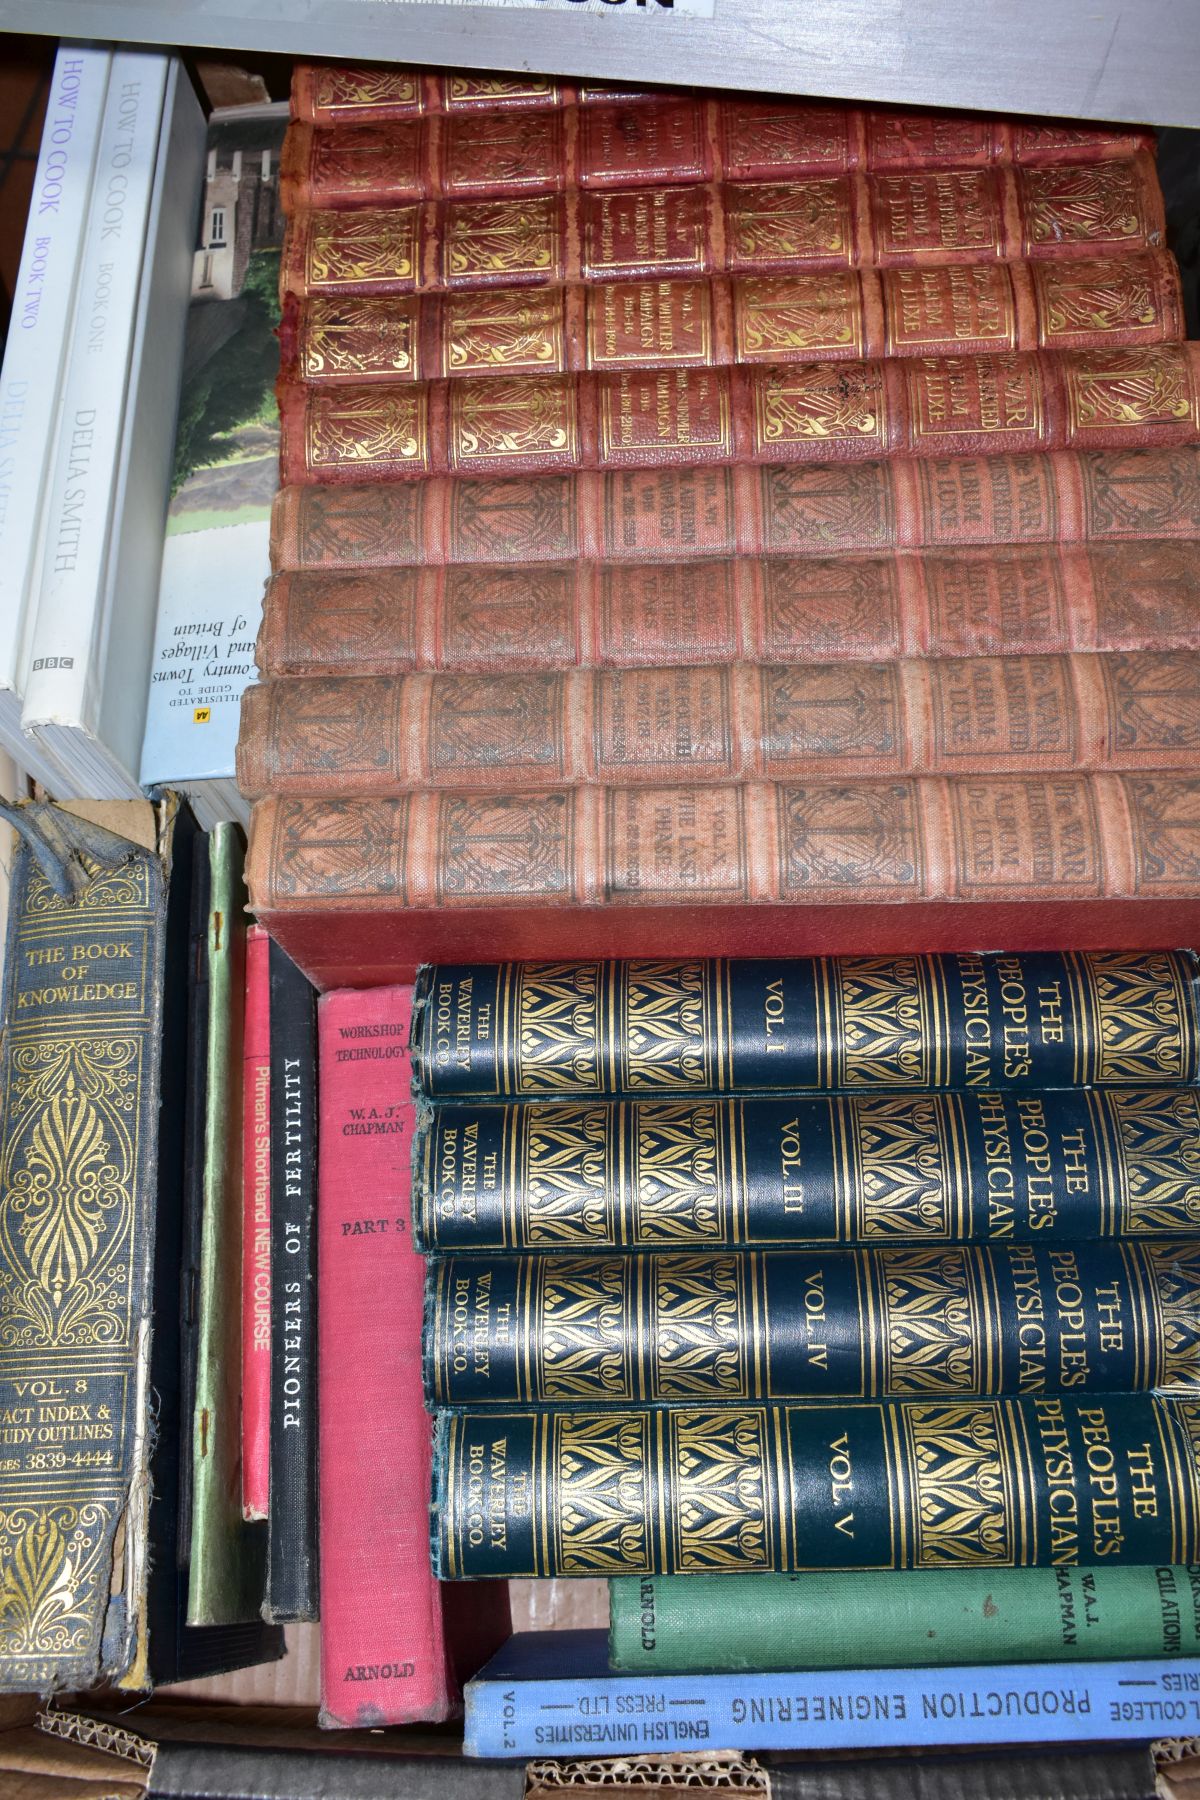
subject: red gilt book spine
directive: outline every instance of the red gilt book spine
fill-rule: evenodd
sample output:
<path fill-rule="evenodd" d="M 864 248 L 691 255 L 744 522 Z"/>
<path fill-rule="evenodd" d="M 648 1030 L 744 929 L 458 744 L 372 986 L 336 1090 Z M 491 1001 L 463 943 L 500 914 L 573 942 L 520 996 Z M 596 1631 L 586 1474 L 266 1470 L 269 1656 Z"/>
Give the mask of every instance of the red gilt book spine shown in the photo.
<path fill-rule="evenodd" d="M 1169 252 L 1150 252 L 1060 262 L 952 265 L 924 269 L 613 283 L 557 289 L 502 289 L 470 294 L 285 297 L 280 333 L 283 379 L 313 384 L 418 381 L 517 373 L 554 374 L 660 367 L 694 367 L 1120 346 L 1176 340 L 1185 336 L 1178 268 Z"/>
<path fill-rule="evenodd" d="M 524 479 L 441 479 L 427 482 L 286 486 L 275 496 L 270 552 L 276 570 L 553 563 L 579 559 L 626 563 L 753 555 L 823 556 L 911 549 L 1200 537 L 1200 450 L 1187 447 L 1173 450 L 1071 451 L 1016 456 L 910 459 L 732 468 L 683 467 Z"/>
<path fill-rule="evenodd" d="M 1200 937 L 1200 778 L 1171 774 L 981 774 L 975 776 L 833 780 L 736 785 L 435 792 L 384 799 L 271 798 L 254 809 L 248 872 L 253 907 L 317 982 L 377 982 L 422 960 L 818 953 L 888 954 L 919 950 L 966 950 L 994 942 L 1013 948 L 1150 948 Z"/>
<path fill-rule="evenodd" d="M 290 220 L 281 258 L 282 293 L 396 294 L 698 276 L 835 272 L 854 267 L 900 268 L 1099 256 L 1162 247 L 1164 206 L 1152 158 L 1142 155 L 1072 167 L 1021 167 L 846 175 L 775 182 L 740 182 L 572 191 L 498 200 L 427 200 L 386 207 L 305 209 Z"/>
<path fill-rule="evenodd" d="M 998 121 L 959 121 L 951 132 L 902 128 L 902 118 L 793 103 L 725 101 L 683 95 L 633 103 L 428 114 L 382 122 L 293 123 L 286 137 L 281 174 L 281 198 L 285 209 L 394 204 L 411 200 L 445 198 L 507 198 L 515 194 L 643 185 L 701 183 L 721 178 L 782 180 L 866 170 L 888 173 L 1036 162 L 1038 157 L 1018 156 L 1013 127 Z M 1146 141 L 1133 132 L 1109 138 L 1093 133 L 1087 162 L 1135 155 Z"/>
<path fill-rule="evenodd" d="M 493 672 L 690 663 L 855 661 L 918 657 L 980 657 L 1106 650 L 1153 651 L 1193 649 L 1200 617 L 1200 560 L 1193 548 L 1167 539 L 1143 542 L 830 557 L 735 557 L 639 564 L 580 562 L 352 570 L 298 570 L 273 576 L 267 587 L 257 665 L 265 676 L 399 675 L 415 671 Z"/>
<path fill-rule="evenodd" d="M 321 127 L 293 123 L 286 136 L 281 171 L 281 201 L 290 215 L 306 207 L 382 206 L 423 199 L 490 199 L 584 188 L 712 181 L 720 164 L 715 111 L 705 102 L 686 98 L 629 106 L 450 114 L 386 124 Z"/>
<path fill-rule="evenodd" d="M 897 456 L 984 456 L 1061 448 L 1110 449 L 1191 444 L 1200 436 L 1200 344 L 1168 343 L 1133 348 L 718 369 L 651 369 L 609 375 L 499 376 L 461 382 L 316 387 L 280 386 L 281 472 L 288 483 L 421 479 L 438 475 L 537 475 L 578 470 L 856 460 Z"/>
<path fill-rule="evenodd" d="M 558 110 L 575 96 L 573 88 L 552 78 L 532 75 L 485 75 L 472 72 L 448 72 L 440 75 L 383 64 L 296 63 L 292 69 L 291 108 L 293 119 L 328 127 L 346 123 L 369 124 L 417 119 L 426 114 L 475 114 L 502 111 Z"/>
<path fill-rule="evenodd" d="M 241 1468 L 243 1516 L 249 1520 L 269 1517 L 269 1455 L 271 1355 L 270 1184 L 270 1098 L 268 934 L 260 925 L 251 925 L 247 930 L 244 1027 L 243 1128 L 242 1451 Z"/>
<path fill-rule="evenodd" d="M 315 677 L 274 681 L 245 690 L 237 757 L 238 784 L 244 795 L 387 796 L 429 788 L 551 788 L 569 784 L 682 784 L 997 771 L 1188 770 L 1200 763 L 1200 650 L 771 665 L 701 665 L 489 674 Z"/>
<path fill-rule="evenodd" d="M 430 1421 L 423 1408 L 421 1381 L 423 1266 L 410 1237 L 410 1156 L 414 1118 L 408 1045 L 411 1016 L 411 988 L 325 994 L 319 1004 L 320 1107 L 319 1243 L 322 1725 L 356 1727 L 443 1720 L 455 1710 L 460 1684 L 508 1634 L 507 1593 L 451 1594 L 432 1577 L 429 1560 Z"/>
<path fill-rule="evenodd" d="M 619 137 L 637 130 L 625 116 L 632 109 L 695 108 L 716 118 L 723 167 L 748 176 L 872 168 L 983 167 L 1001 163 L 1072 164 L 1154 148 L 1153 134 L 1120 126 L 1051 121 L 1038 124 L 982 118 L 976 115 L 857 107 L 805 100 L 699 99 L 677 90 L 619 88 L 608 84 L 570 83 L 543 77 L 498 76 L 464 72 L 435 75 L 380 65 L 295 65 L 292 75 L 293 119 L 327 128 L 355 124 L 388 125 L 440 114 L 478 117 L 503 111 L 536 112 L 577 107 L 612 118 L 597 130 Z"/>

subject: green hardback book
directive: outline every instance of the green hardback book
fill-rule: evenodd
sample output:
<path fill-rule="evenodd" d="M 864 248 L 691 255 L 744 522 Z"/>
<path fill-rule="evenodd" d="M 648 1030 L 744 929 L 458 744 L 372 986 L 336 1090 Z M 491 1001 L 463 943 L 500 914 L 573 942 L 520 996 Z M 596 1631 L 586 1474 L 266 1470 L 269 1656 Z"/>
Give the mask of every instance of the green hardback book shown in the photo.
<path fill-rule="evenodd" d="M 259 1619 L 265 1591 L 266 1529 L 264 1522 L 247 1523 L 242 1515 L 240 1458 L 242 1161 L 240 1132 L 246 905 L 243 877 L 244 841 L 236 825 L 216 826 L 208 838 L 209 898 L 205 953 L 208 991 L 207 1026 L 202 1047 L 205 1064 L 201 1245 L 196 1297 L 195 1394 L 193 1418 L 188 1623 L 223 1624 Z"/>
<path fill-rule="evenodd" d="M 782 1576 L 617 1579 L 610 1582 L 610 1663 L 615 1670 L 672 1672 L 863 1668 L 1106 1659 L 1148 1659 L 1200 1653 L 1200 1566 L 1107 1567 L 1086 1565 L 1033 1569 L 806 1573 Z"/>

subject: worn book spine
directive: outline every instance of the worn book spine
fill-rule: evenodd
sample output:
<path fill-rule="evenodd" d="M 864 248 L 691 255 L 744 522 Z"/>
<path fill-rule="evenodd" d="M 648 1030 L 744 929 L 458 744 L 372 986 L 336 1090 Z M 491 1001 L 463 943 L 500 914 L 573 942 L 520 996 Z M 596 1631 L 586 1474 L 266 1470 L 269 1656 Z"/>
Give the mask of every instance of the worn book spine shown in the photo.
<path fill-rule="evenodd" d="M 400 482 L 285 486 L 273 502 L 271 562 L 276 570 L 527 564 L 581 560 L 616 564 L 755 555 L 836 556 L 907 549 L 955 549 L 1001 545 L 1200 539 L 1200 454 L 1194 446 L 1169 450 L 1067 451 L 1019 455 L 878 459 L 865 463 L 769 464 L 758 467 L 679 467 L 520 479 L 438 479 L 414 485 Z"/>
<path fill-rule="evenodd" d="M 579 471 L 690 465 L 812 463 L 895 457 L 987 456 L 1057 449 L 1109 450 L 1190 445 L 1200 440 L 1200 344 L 1167 343 L 1127 349 L 697 369 L 691 368 L 561 376 L 504 375 L 471 381 L 331 386 L 280 384 L 281 478 L 289 483 L 421 479 L 441 475 L 533 476 Z"/>
<path fill-rule="evenodd" d="M 433 1549 L 436 1569 L 450 1578 L 797 1571 L 812 1568 L 925 1569 L 1051 1566 L 1079 1563 L 1188 1564 L 1200 1554 L 1200 1490 L 1196 1449 L 1200 1410 L 1193 1400 L 1133 1395 L 975 1400 L 936 1399 L 782 1404 L 438 1414 L 434 1450 Z"/>
<path fill-rule="evenodd" d="M 801 1644 L 806 1666 L 834 1669 L 1193 1656 L 1200 1654 L 1200 1571 L 1195 1566 L 1121 1567 L 1100 1563 L 1042 1569 L 935 1570 L 755 1576 L 751 1586 L 734 1577 L 624 1578 L 609 1583 L 610 1665 L 624 1671 L 785 1670 L 795 1665 Z"/>
<path fill-rule="evenodd" d="M 729 171 L 757 179 L 792 172 L 833 173 L 856 168 L 983 167 L 998 163 L 1066 165 L 1154 150 L 1154 134 L 1124 126 L 1060 120 L 1006 120 L 951 113 L 923 113 L 907 108 L 857 108 L 834 102 L 744 96 L 698 100 L 677 89 L 645 88 L 531 75 L 493 75 L 464 70 L 439 74 L 381 64 L 297 63 L 292 71 L 291 104 L 293 119 L 327 128 L 349 125 L 391 125 L 433 115 L 465 115 L 477 121 L 494 113 L 594 109 L 615 120 L 604 131 L 638 130 L 624 118 L 629 108 L 689 105 L 714 111 L 720 123 L 720 153 Z"/>
<path fill-rule="evenodd" d="M 266 676 L 400 675 L 414 671 L 491 672 L 746 662 L 761 664 L 1063 654 L 1067 652 L 1186 650 L 1194 646 L 1200 607 L 1200 561 L 1187 545 L 1161 539 L 1085 546 L 1040 546 L 836 557 L 733 557 L 639 564 L 583 562 L 282 571 L 268 582 L 257 648 L 258 669 Z"/>
<path fill-rule="evenodd" d="M 317 1281 L 317 1033 L 315 989 L 273 940 L 269 946 L 271 1376 L 270 1413 L 268 1582 L 263 1615 L 279 1623 L 317 1619 L 319 1611 L 317 1383 L 318 1286 Z"/>
<path fill-rule="evenodd" d="M 359 1727 L 445 1719 L 457 1705 L 464 1655 L 470 1674 L 508 1632 L 507 1596 L 496 1590 L 468 1595 L 454 1612 L 430 1571 L 426 1527 L 430 1487 L 430 1425 L 420 1398 L 422 1264 L 412 1245 L 410 1213 L 410 1155 L 415 1117 L 408 1050 L 412 989 L 396 986 L 325 995 L 319 1005 L 320 1079 L 320 1480 L 322 1724 Z"/>
<path fill-rule="evenodd" d="M 113 55 L 79 274 L 55 454 L 47 481 L 42 528 L 45 546 L 22 721 L 24 729 L 76 724 L 95 731 L 100 697 L 91 661 L 104 636 L 104 594 L 114 502 L 114 472 L 119 465 L 147 236 L 170 58 L 146 51 L 119 49 Z"/>
<path fill-rule="evenodd" d="M 700 665 L 594 670 L 287 678 L 249 687 L 243 697 L 237 757 L 238 785 L 243 795 L 371 796 L 469 785 L 477 790 L 607 783 L 681 785 L 841 776 L 1152 769 L 1188 773 L 1200 758 L 1200 650 L 769 665 Z"/>
<path fill-rule="evenodd" d="M 280 334 L 283 378 L 317 384 L 469 378 L 519 372 L 540 374 L 863 359 L 1136 345 L 1177 339 L 1185 336 L 1178 267 L 1164 250 L 1077 260 L 956 265 L 910 270 L 844 270 L 827 274 L 620 282 L 555 289 L 502 289 L 467 295 L 285 297 Z"/>
<path fill-rule="evenodd" d="M 291 109 L 293 118 L 327 127 L 348 123 L 374 124 L 416 119 L 426 114 L 465 114 L 471 116 L 499 111 L 559 110 L 574 97 L 575 88 L 554 78 L 537 75 L 495 75 L 466 71 L 437 74 L 380 63 L 296 63 L 291 74 Z"/>
<path fill-rule="evenodd" d="M 607 1254 L 451 1257 L 431 1262 L 427 1283 L 424 1364 L 425 1397 L 430 1406 L 552 1404 L 588 1406 L 671 1401 L 695 1403 L 806 1398 L 1168 1391 L 1200 1395 L 1200 1244 L 1185 1237 L 1119 1244 L 876 1247 L 864 1250 Z"/>
<path fill-rule="evenodd" d="M 429 1098 L 656 1096 L 801 1091 L 1103 1087 L 1200 1083 L 1200 960 L 1191 950 L 1145 954 L 1073 951 L 855 957 L 497 963 L 427 967 L 418 974 L 414 1012 L 414 1058 L 417 1086 Z"/>
<path fill-rule="evenodd" d="M 418 1242 L 428 1252 L 597 1252 L 614 1249 L 869 1246 L 883 1241 L 931 1248 L 972 1241 L 1076 1242 L 1098 1238 L 1144 1238 L 1188 1232 L 1194 1189 L 1191 1163 L 1200 1114 L 1200 1093 L 1166 1087 L 1140 1090 L 1062 1090 L 1040 1093 L 891 1094 L 744 1100 L 539 1101 L 433 1107 L 420 1121 L 414 1155 L 414 1216 Z"/>
<path fill-rule="evenodd" d="M 203 946 L 206 930 L 193 935 L 192 899 L 201 897 L 193 878 L 201 860 L 207 873 L 207 840 L 185 807 L 175 813 L 171 840 L 170 897 L 166 928 L 163 1025 L 157 1148 L 157 1198 L 152 1306 L 156 1324 L 151 1343 L 150 1382 L 153 1395 L 155 1438 L 152 1452 L 144 1654 L 139 1658 L 141 1679 L 128 1678 L 122 1686 L 157 1687 L 166 1683 L 199 1679 L 284 1655 L 283 1633 L 256 1620 L 230 1625 L 190 1627 L 186 1624 L 190 1575 L 190 1499 L 182 1492 L 185 1469 L 190 1480 L 194 1382 L 185 1390 L 183 1382 L 183 1347 L 192 1335 L 191 1321 L 180 1316 L 181 1275 L 191 1223 L 190 1164 L 201 1167 L 204 1123 L 204 1056 L 193 1059 L 188 1045 L 199 1040 L 200 1021 L 194 1007 L 196 944 Z M 192 1115 L 199 1124 L 199 1149 Z M 207 904 L 200 921 L 207 926 Z"/>
<path fill-rule="evenodd" d="M 958 170 L 1040 160 L 1030 133 L 996 120 L 950 121 L 939 142 L 931 119 L 916 115 L 905 131 L 899 115 L 787 100 L 768 102 L 665 94 L 635 101 L 544 107 L 431 111 L 389 120 L 340 119 L 319 125 L 299 120 L 291 125 L 284 152 L 280 197 L 289 213 L 307 206 L 388 205 L 410 200 L 445 198 L 501 198 L 569 189 L 700 183 L 722 177 L 790 181 L 799 177 L 834 176 L 862 168 L 885 173 L 952 167 Z M 1073 148 L 1080 163 L 1134 155 L 1153 146 L 1145 133 L 1083 131 Z"/>
<path fill-rule="evenodd" d="M 576 787 L 537 792 L 428 791 L 386 799 L 272 798 L 254 808 L 250 865 L 252 905 L 277 938 L 282 931 L 313 969 L 395 968 L 456 957 L 639 956 L 970 950 L 990 942 L 1037 950 L 1066 940 L 1087 948 L 1146 949 L 1197 940 L 1200 779 L 1183 774 L 980 775 L 689 787 Z"/>
<path fill-rule="evenodd" d="M 266 1528 L 244 1520 L 241 1470 L 243 1161 L 241 1136 L 245 983 L 245 932 L 244 841 L 239 828 L 225 822 L 209 833 L 209 876 L 204 946 L 207 974 L 201 1248 L 196 1297 L 196 1346 L 188 1612 L 188 1625 L 226 1625 L 260 1620 L 266 1565 Z"/>
<path fill-rule="evenodd" d="M 43 493 L 55 454 L 56 412 L 66 370 L 66 355 L 111 61 L 110 51 L 64 42 L 55 59 L 33 188 L 29 220 L 12 298 L 11 317 L 0 370 L 0 478 L 4 485 L 4 502 L 0 510 L 0 742 L 44 783 L 53 784 L 49 765 L 19 730 L 40 570 Z"/>
<path fill-rule="evenodd" d="M 726 182 L 587 190 L 495 200 L 429 200 L 394 206 L 306 208 L 289 221 L 279 272 L 283 294 L 397 294 L 679 277 L 812 273 L 856 267 L 900 268 L 1085 257 L 1158 248 L 1164 244 L 1164 210 L 1153 159 L 1145 154 L 1073 167 L 930 170 L 892 174 L 854 174 L 766 183 Z"/>
<path fill-rule="evenodd" d="M 0 1572 L 6 1602 L 0 1622 L 0 1690 L 48 1692 L 123 1680 L 137 1655 L 146 1577 L 146 1509 L 149 1503 L 150 1354 L 163 967 L 170 826 L 163 817 L 158 848 L 145 847 L 40 804 L 5 813 L 20 833 L 12 867 L 4 973 L 0 1074 L 3 1168 L 0 1233 L 5 1350 L 0 1376 Z"/>
<path fill-rule="evenodd" d="M 269 1490 L 271 1351 L 270 1086 L 269 940 L 263 928 L 254 924 L 247 929 L 243 1057 L 242 1155 L 243 1159 L 242 1314 L 242 1504 L 245 1518 L 261 1520 L 269 1517 Z"/>

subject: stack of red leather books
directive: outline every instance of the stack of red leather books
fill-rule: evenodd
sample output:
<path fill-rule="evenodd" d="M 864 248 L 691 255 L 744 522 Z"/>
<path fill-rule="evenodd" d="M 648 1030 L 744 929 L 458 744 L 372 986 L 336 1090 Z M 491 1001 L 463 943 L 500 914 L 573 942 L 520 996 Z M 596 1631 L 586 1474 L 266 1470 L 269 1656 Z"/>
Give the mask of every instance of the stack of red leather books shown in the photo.
<path fill-rule="evenodd" d="M 1149 137 L 1134 131 L 692 93 L 621 93 L 553 81 L 321 67 L 298 72 L 283 184 L 290 220 L 283 260 L 283 475 L 260 656 L 266 683 L 246 695 L 240 775 L 257 804 L 250 865 L 257 912 L 306 970 L 331 983 L 404 978 L 425 957 L 1160 944 L 1194 939 L 1200 855 L 1200 686 L 1191 541 L 1200 533 L 1200 363 L 1187 343 Z"/>

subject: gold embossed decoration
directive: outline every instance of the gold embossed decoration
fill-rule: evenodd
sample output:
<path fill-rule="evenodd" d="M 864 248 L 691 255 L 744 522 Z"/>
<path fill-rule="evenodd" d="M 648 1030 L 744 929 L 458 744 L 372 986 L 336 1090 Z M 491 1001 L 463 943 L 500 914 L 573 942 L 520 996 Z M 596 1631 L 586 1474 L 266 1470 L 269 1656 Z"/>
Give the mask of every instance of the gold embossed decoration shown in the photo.
<path fill-rule="evenodd" d="M 394 298 L 356 297 L 314 297 L 307 303 L 299 343 L 300 369 L 305 382 L 323 382 L 329 380 L 360 379 L 371 374 L 398 380 L 419 378 L 422 372 L 418 366 L 417 302 Z"/>
<path fill-rule="evenodd" d="M 735 1410 L 702 1411 L 674 1410 L 669 1415 L 674 1503 L 671 1517 L 676 1532 L 675 1565 L 682 1574 L 769 1570 L 772 1566 L 772 1548 L 768 1523 L 770 1492 L 768 1461 L 768 1422 L 765 1410 L 740 1408 Z"/>
<path fill-rule="evenodd" d="M 309 396 L 306 417 L 305 458 L 306 468 L 316 475 L 330 469 L 350 468 L 365 475 L 400 471 L 414 475 L 428 471 L 429 453 L 426 391 L 418 386 L 378 387 L 367 386 L 314 390 Z"/>
<path fill-rule="evenodd" d="M 1051 261 L 1030 265 L 1039 304 L 1039 337 L 1042 344 L 1053 349 L 1062 339 L 1074 339 L 1077 334 L 1131 332 L 1154 326 L 1159 320 L 1159 308 L 1150 269 L 1133 258 L 1116 257 L 1107 259 Z"/>
<path fill-rule="evenodd" d="M 576 383 L 571 377 L 481 379 L 456 383 L 451 394 L 451 466 L 469 470 L 496 457 L 511 465 L 528 457 L 543 462 L 572 467 L 579 453 Z"/>
<path fill-rule="evenodd" d="M 1200 1387 L 1200 1238 L 1182 1238 L 1149 1242 L 1139 1248 L 1149 1276 L 1150 1300 L 1150 1340 L 1159 1346 L 1158 1364 L 1147 1372 L 1149 1382 L 1159 1390 L 1195 1393 Z"/>
<path fill-rule="evenodd" d="M 713 1041 L 715 1024 L 708 1001 L 704 964 L 699 960 L 635 960 L 623 966 L 625 1081 L 631 1094 L 661 1091 L 705 1091 L 717 1085 Z"/>
<path fill-rule="evenodd" d="M 739 362 L 782 360 L 823 352 L 829 355 L 861 356 L 864 352 L 864 323 L 860 277 L 849 271 L 799 277 L 749 277 L 734 284 L 734 314 Z"/>
<path fill-rule="evenodd" d="M 421 213 L 417 205 L 391 208 L 343 211 L 315 210 L 306 216 L 305 235 L 304 281 L 307 290 L 366 291 L 381 287 L 394 292 L 411 290 L 415 286 Z"/>
<path fill-rule="evenodd" d="M 601 998 L 607 970 L 600 962 L 526 963 L 514 970 L 516 1030 L 518 1058 L 514 1091 L 520 1094 L 591 1093 L 603 1092 L 602 1061 L 608 1046 L 602 1041 Z"/>
<path fill-rule="evenodd" d="M 772 267 L 851 261 L 850 183 L 844 177 L 827 180 L 810 180 L 800 184 L 767 184 L 731 185 L 727 190 L 727 227 L 732 269 L 765 270 Z"/>
<path fill-rule="evenodd" d="M 965 1236 L 964 1197 L 954 1139 L 953 1100 L 934 1098 L 861 1097 L 833 1103 L 844 1112 L 843 1140 L 846 1146 L 840 1177 L 858 1238 L 866 1244 L 925 1239 L 960 1240 Z"/>
<path fill-rule="evenodd" d="M 402 109 L 423 110 L 420 77 L 414 73 L 377 64 L 346 65 L 329 63 L 318 63 L 308 66 L 314 85 L 314 109 L 329 114 L 364 114 L 376 109 Z"/>
<path fill-rule="evenodd" d="M 935 1048 L 933 1040 L 934 1012 L 928 964 L 915 955 L 882 958 L 839 957 L 828 964 L 835 1026 L 833 1035 L 839 1054 L 838 1084 L 848 1088 L 925 1087 L 932 1084 Z"/>
<path fill-rule="evenodd" d="M 723 1242 L 728 1234 L 728 1184 L 723 1162 L 721 1125 L 728 1109 L 722 1103 L 643 1103 L 636 1108 L 632 1154 L 632 1240 L 639 1245 Z"/>
<path fill-rule="evenodd" d="M 842 365 L 822 363 L 790 365 L 757 372 L 754 384 L 755 450 L 760 452 L 804 442 L 871 444 L 880 449 L 884 447 L 885 397 L 881 365 L 867 361 Z"/>
<path fill-rule="evenodd" d="M 1151 1236 L 1193 1231 L 1200 1225 L 1200 1099 L 1195 1090 L 1163 1089 L 1144 1091 L 1115 1091 L 1103 1097 L 1102 1105 L 1111 1122 L 1115 1138 L 1118 1211 L 1114 1229 L 1120 1236 Z"/>
<path fill-rule="evenodd" d="M 601 1576 L 645 1572 L 650 1566 L 651 1526 L 647 1469 L 651 1453 L 649 1414 L 563 1412 L 555 1415 L 550 1428 L 553 1434 L 552 1460 L 557 1489 L 553 1520 L 557 1540 L 555 1569 L 564 1576 Z"/>
<path fill-rule="evenodd" d="M 1027 247 L 1047 246 L 1057 252 L 1061 246 L 1077 243 L 1127 244 L 1141 235 L 1144 226 L 1136 162 L 1110 161 L 1093 164 L 1023 168 L 1017 175 Z"/>
<path fill-rule="evenodd" d="M 635 1396 L 631 1356 L 635 1348 L 622 1326 L 631 1306 L 631 1289 L 637 1273 L 634 1259 L 562 1256 L 540 1259 L 536 1268 L 538 1288 L 535 1358 L 539 1399 L 549 1402 L 632 1400 Z"/>
<path fill-rule="evenodd" d="M 0 1508 L 0 1666 L 8 1684 L 42 1688 L 54 1680 L 57 1665 L 78 1662 L 92 1652 L 103 1597 L 96 1592 L 98 1578 L 107 1574 L 103 1552 L 113 1523 L 111 1506 L 98 1502 L 63 1501 L 48 1505 L 28 1504 Z"/>
<path fill-rule="evenodd" d="M 520 1191 L 523 1195 L 524 1244 L 535 1250 L 614 1243 L 611 1212 L 616 1136 L 620 1123 L 620 1111 L 606 1106 L 567 1105 L 531 1107 L 521 1115 Z"/>
<path fill-rule="evenodd" d="M 135 1035 L 100 1039 L 40 1040 L 13 1045 L 6 1141 L 0 1175 L 0 1350 L 122 1344 L 128 1337 L 130 1231 L 133 1217 L 134 1142 L 141 1044 Z"/>
<path fill-rule="evenodd" d="M 1005 1438 L 1001 1403 L 911 1403 L 898 1410 L 915 1487 L 912 1527 L 914 1533 L 913 1562 L 918 1567 L 1012 1566 L 1015 1560 L 1014 1479 Z"/>
<path fill-rule="evenodd" d="M 1078 977 L 1082 1009 L 1091 1022 L 1093 1070 L 1088 1079 L 1104 1084 L 1144 1082 L 1187 1083 L 1193 1079 L 1197 1058 L 1197 1014 L 1190 973 L 1171 952 L 1112 952 L 1092 951 L 1078 957 Z"/>
<path fill-rule="evenodd" d="M 1192 391 L 1189 361 L 1178 345 L 1163 344 L 1138 350 L 1077 352 L 1066 361 L 1065 372 L 1071 432 L 1085 440 L 1092 430 L 1134 429 L 1147 424 L 1198 423 L 1196 401 Z"/>
<path fill-rule="evenodd" d="M 973 1393 L 987 1387 L 984 1378 L 985 1332 L 989 1319 L 988 1295 L 979 1279 L 977 1252 L 961 1247 L 932 1250 L 891 1247 L 881 1265 L 881 1282 L 883 1371 L 880 1392 L 898 1395 L 929 1393 Z"/>
<path fill-rule="evenodd" d="M 558 292 L 503 293 L 447 296 L 442 309 L 442 373 L 448 376 L 496 370 L 563 371 L 566 366 L 565 333 L 562 295 Z"/>
<path fill-rule="evenodd" d="M 665 1255 L 654 1257 L 651 1270 L 653 1318 L 653 1398 L 660 1400 L 694 1399 L 741 1400 L 750 1396 L 746 1351 L 750 1340 L 750 1260 L 737 1254 L 722 1256 Z"/>
<path fill-rule="evenodd" d="M 446 209 L 442 245 L 443 278 L 448 287 L 522 280 L 550 282 L 561 277 L 562 242 L 559 204 L 553 197 L 484 203 L 460 203 Z"/>

